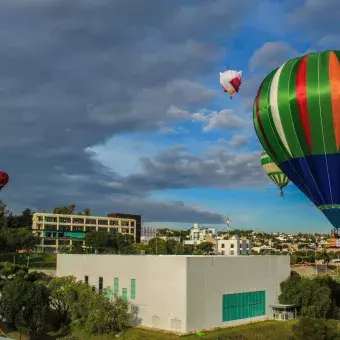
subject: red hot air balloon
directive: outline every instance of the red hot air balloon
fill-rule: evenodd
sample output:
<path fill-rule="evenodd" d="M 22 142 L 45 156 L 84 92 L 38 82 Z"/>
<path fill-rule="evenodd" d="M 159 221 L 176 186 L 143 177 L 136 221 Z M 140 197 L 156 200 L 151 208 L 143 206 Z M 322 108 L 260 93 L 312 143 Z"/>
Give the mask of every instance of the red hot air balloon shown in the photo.
<path fill-rule="evenodd" d="M 9 176 L 6 172 L 0 171 L 0 192 L 3 188 L 3 187 L 7 185 L 9 181 Z"/>

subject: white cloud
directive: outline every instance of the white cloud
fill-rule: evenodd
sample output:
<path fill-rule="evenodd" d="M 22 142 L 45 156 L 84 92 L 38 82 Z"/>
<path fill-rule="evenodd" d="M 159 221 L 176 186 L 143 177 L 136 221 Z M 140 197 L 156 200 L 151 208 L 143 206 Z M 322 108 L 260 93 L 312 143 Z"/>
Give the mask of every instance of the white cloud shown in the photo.
<path fill-rule="evenodd" d="M 228 145 L 235 148 L 246 146 L 249 142 L 247 137 L 243 135 L 235 135 L 228 141 Z"/>
<path fill-rule="evenodd" d="M 172 127 L 166 126 L 161 128 L 158 131 L 159 134 L 169 135 L 173 135 L 184 134 L 190 131 L 186 128 L 182 126 Z"/>
<path fill-rule="evenodd" d="M 240 118 L 234 114 L 233 110 L 224 109 L 218 112 L 216 111 L 210 111 L 210 113 L 203 112 L 203 111 L 192 114 L 192 120 L 198 122 L 202 123 L 204 125 L 203 132 L 209 132 L 215 130 L 238 130 L 242 129 L 245 125 L 246 121 Z"/>
<path fill-rule="evenodd" d="M 254 52 L 248 63 L 249 71 L 254 72 L 263 71 L 268 72 L 273 69 L 282 65 L 287 60 L 298 56 L 300 53 L 293 48 L 285 42 L 267 42 Z"/>
<path fill-rule="evenodd" d="M 93 158 L 111 170 L 123 176 L 126 176 L 141 170 L 140 159 L 142 157 L 151 156 L 156 154 L 159 148 L 159 147 L 150 141 L 142 141 L 135 139 L 131 139 L 131 137 L 115 136 L 103 144 L 100 144 L 87 148 L 87 152 L 93 152 Z"/>

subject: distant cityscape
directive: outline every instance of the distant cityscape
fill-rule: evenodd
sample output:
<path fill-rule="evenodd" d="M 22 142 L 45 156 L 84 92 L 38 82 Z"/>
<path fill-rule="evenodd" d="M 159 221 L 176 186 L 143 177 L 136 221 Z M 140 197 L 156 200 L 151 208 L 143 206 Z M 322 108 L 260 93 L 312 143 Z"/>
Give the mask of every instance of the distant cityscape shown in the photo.
<path fill-rule="evenodd" d="M 68 214 L 34 213 L 32 223 L 32 233 L 39 237 L 38 251 L 47 252 L 55 252 L 61 247 L 79 245 L 85 248 L 85 234 L 92 231 L 116 234 L 132 235 L 136 243 L 148 244 L 153 239 L 157 238 L 165 241 L 172 240 L 187 246 L 195 247 L 203 243 L 209 243 L 213 245 L 213 254 L 222 255 L 277 254 L 291 254 L 302 250 L 307 251 L 335 251 L 340 248 L 338 240 L 331 234 L 319 234 L 297 233 L 297 234 L 277 232 L 270 233 L 262 231 L 230 229 L 230 217 L 227 218 L 227 225 L 223 228 L 204 227 L 195 222 L 191 229 L 183 230 L 142 226 L 141 215 L 117 213 L 106 216 L 89 216 Z"/>

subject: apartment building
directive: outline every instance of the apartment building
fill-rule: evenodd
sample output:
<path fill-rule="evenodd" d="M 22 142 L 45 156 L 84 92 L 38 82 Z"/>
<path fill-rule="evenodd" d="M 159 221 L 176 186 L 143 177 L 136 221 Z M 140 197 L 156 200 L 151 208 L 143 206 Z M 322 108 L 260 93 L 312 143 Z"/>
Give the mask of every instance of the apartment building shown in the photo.
<path fill-rule="evenodd" d="M 141 215 L 114 213 L 110 214 L 106 217 L 100 216 L 69 215 L 45 213 L 36 213 L 33 215 L 32 232 L 39 237 L 39 243 L 37 246 L 37 251 L 49 252 L 53 252 L 57 251 L 59 247 L 77 245 L 84 246 L 84 240 L 86 232 L 101 232 L 114 233 L 129 234 L 134 236 L 136 242 L 139 243 L 141 235 Z"/>
<path fill-rule="evenodd" d="M 237 236 L 233 236 L 231 239 L 227 240 L 218 240 L 217 243 L 217 253 L 221 255 L 235 256 L 242 255 L 247 255 L 251 254 L 252 249 L 252 245 L 250 240 L 245 239 L 241 239 L 241 238 Z"/>

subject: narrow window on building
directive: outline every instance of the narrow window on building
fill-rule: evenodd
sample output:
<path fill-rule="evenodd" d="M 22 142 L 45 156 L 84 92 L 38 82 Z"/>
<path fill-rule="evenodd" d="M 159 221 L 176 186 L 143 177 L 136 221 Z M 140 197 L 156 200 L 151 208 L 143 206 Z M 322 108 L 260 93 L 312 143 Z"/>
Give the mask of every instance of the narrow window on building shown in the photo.
<path fill-rule="evenodd" d="M 95 293 L 96 289 L 95 285 L 94 284 L 92 287 L 92 291 L 94 291 Z"/>
<path fill-rule="evenodd" d="M 87 284 L 88 284 L 89 278 L 86 274 L 85 276 L 85 280 L 83 281 Z"/>
<path fill-rule="evenodd" d="M 126 301 L 127 301 L 127 288 L 122 288 L 122 299 Z"/>
<path fill-rule="evenodd" d="M 231 244 L 230 247 L 233 248 L 234 248 L 234 244 Z"/>
<path fill-rule="evenodd" d="M 103 277 L 99 277 L 99 284 L 98 286 L 99 290 L 100 295 L 101 294 L 103 290 Z"/>
<path fill-rule="evenodd" d="M 118 296 L 119 294 L 119 278 L 114 278 L 114 296 Z"/>
<path fill-rule="evenodd" d="M 221 248 L 225 248 L 225 244 L 223 243 L 221 246 Z"/>
<path fill-rule="evenodd" d="M 136 281 L 135 279 L 131 279 L 131 299 L 135 299 L 136 297 Z"/>
<path fill-rule="evenodd" d="M 106 289 L 106 296 L 107 300 L 109 300 L 110 302 L 111 298 L 112 290 L 110 286 L 109 285 Z"/>

